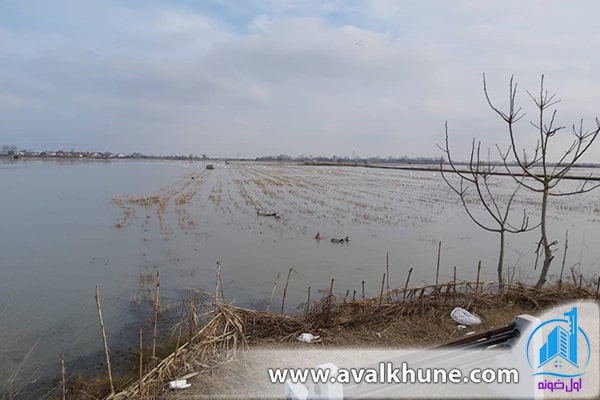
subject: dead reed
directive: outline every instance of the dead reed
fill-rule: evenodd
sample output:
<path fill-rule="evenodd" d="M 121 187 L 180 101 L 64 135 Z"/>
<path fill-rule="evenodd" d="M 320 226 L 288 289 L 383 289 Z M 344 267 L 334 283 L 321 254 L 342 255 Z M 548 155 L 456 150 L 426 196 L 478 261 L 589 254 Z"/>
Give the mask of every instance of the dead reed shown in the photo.
<path fill-rule="evenodd" d="M 333 278 L 329 290 L 315 305 L 308 304 L 303 315 L 282 315 L 269 311 L 259 311 L 233 306 L 216 300 L 213 310 L 205 314 L 209 321 L 187 341 L 126 389 L 110 398 L 139 398 L 143 387 L 145 396 L 156 396 L 165 393 L 165 382 L 183 377 L 214 372 L 220 365 L 235 360 L 235 351 L 264 343 L 295 342 L 295 337 L 304 332 L 314 332 L 326 338 L 334 336 L 333 331 L 385 327 L 401 319 L 421 317 L 426 318 L 435 310 L 448 310 L 457 305 L 469 308 L 476 304 L 480 308 L 495 310 L 508 304 L 510 310 L 520 307 L 527 310 L 537 310 L 572 299 L 592 298 L 596 296 L 595 290 L 567 285 L 538 289 L 517 285 L 504 284 L 502 290 L 497 282 L 453 282 L 390 290 L 375 297 L 349 301 L 347 296 L 338 296 L 333 293 Z M 439 316 L 435 313 L 435 319 L 426 322 L 431 330 L 431 324 L 439 325 Z M 384 275 L 382 287 L 386 287 Z"/>
<path fill-rule="evenodd" d="M 107 369 L 110 386 L 111 395 L 114 394 L 114 386 L 112 376 L 112 371 L 110 361 L 109 351 L 104 325 L 101 308 L 100 299 L 99 285 L 96 285 L 96 295 L 95 295 L 97 310 L 98 317 L 99 319 L 102 336 L 104 346 L 105 358 L 106 356 Z"/>
<path fill-rule="evenodd" d="M 159 294 L 160 284 L 160 276 L 159 271 L 157 271 L 156 278 L 156 290 L 154 306 L 154 322 L 153 337 L 152 356 L 153 360 L 156 356 L 156 344 L 157 340 L 158 320 L 158 316 L 160 308 L 160 298 Z"/>

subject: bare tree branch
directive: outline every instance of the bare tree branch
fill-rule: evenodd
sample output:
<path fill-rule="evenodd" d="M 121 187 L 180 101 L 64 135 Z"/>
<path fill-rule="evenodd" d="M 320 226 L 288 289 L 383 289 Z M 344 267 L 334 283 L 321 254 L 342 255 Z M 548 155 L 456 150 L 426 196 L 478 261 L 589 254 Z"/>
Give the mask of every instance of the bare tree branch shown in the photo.
<path fill-rule="evenodd" d="M 560 192 L 556 188 L 595 141 L 600 133 L 600 120 L 595 118 L 596 128 L 592 130 L 584 130 L 582 119 L 577 127 L 573 125 L 572 130 L 575 137 L 569 146 L 565 149 L 557 163 L 551 163 L 549 159 L 551 139 L 566 127 L 557 124 L 557 109 L 553 110 L 548 118 L 545 113 L 560 102 L 554 94 L 550 94 L 544 87 L 544 75 L 541 75 L 539 93 L 536 97 L 530 91 L 526 92 L 537 108 L 537 121 L 529 123 L 537 130 L 538 139 L 533 154 L 533 158 L 528 159 L 526 150 L 522 148 L 522 156 L 517 149 L 515 137 L 514 126 L 525 114 L 521 114 L 521 108 L 516 109 L 515 105 L 517 85 L 512 75 L 509 84 L 509 104 L 507 112 L 501 110 L 494 105 L 489 96 L 485 74 L 483 74 L 483 90 L 489 107 L 506 122 L 510 143 L 509 149 L 505 153 L 497 146 L 498 151 L 507 172 L 519 185 L 542 195 L 540 223 L 535 226 L 541 228 L 541 238 L 536 251 L 535 270 L 541 250 L 544 254 L 543 265 L 537 282 L 535 286 L 539 289 L 546 281 L 546 277 L 551 263 L 554 257 L 553 252 L 556 241 L 551 242 L 548 238 L 546 226 L 548 202 L 548 197 L 565 196 L 586 193 L 600 187 L 600 183 L 591 184 L 591 175 L 586 179 L 574 190 Z M 516 174 L 510 167 L 509 154 L 513 156 L 520 173 Z M 525 214 L 520 228 L 527 229 L 527 218 Z M 534 172 L 534 168 L 541 168 L 541 174 Z M 512 202 L 512 196 L 508 203 L 509 209 Z"/>

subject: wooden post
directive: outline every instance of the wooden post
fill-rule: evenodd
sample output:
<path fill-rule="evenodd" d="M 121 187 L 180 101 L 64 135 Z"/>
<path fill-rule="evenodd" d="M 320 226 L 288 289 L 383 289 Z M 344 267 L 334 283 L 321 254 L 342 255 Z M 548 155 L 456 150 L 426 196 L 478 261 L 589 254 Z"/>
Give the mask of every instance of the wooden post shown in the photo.
<path fill-rule="evenodd" d="M 436 285 L 438 285 L 439 281 L 439 272 L 440 266 L 441 248 L 442 243 L 440 240 L 438 247 L 437 259 L 436 276 Z"/>
<path fill-rule="evenodd" d="M 403 299 L 407 298 L 406 297 L 406 293 L 408 286 L 411 274 L 413 270 L 413 268 L 412 266 L 409 270 L 405 285 L 403 295 Z"/>
<path fill-rule="evenodd" d="M 356 290 L 353 290 L 353 298 L 352 299 L 354 303 L 356 295 Z"/>
<path fill-rule="evenodd" d="M 96 285 L 96 297 L 95 295 L 98 316 L 100 324 L 103 342 L 104 344 L 104 349 L 110 386 L 111 391 L 111 395 L 114 394 L 114 387 L 113 383 L 109 352 L 105 331 L 102 315 L 100 300 L 99 285 Z"/>
<path fill-rule="evenodd" d="M 362 300 L 365 300 L 365 292 L 364 285 L 365 287 L 365 282 L 363 279 L 362 284 Z"/>
<path fill-rule="evenodd" d="M 348 288 L 344 297 L 344 301 L 342 302 L 346 303 L 349 293 L 350 290 Z"/>

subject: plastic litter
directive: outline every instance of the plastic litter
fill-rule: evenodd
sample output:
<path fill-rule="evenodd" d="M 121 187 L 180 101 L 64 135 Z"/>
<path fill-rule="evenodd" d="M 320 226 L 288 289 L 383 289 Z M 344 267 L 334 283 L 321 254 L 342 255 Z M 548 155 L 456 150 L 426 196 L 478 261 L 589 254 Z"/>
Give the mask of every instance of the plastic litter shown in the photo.
<path fill-rule="evenodd" d="M 297 337 L 297 340 L 301 342 L 310 343 L 320 342 L 320 336 L 311 334 L 312 333 L 302 333 L 301 335 Z"/>
<path fill-rule="evenodd" d="M 461 325 L 469 326 L 479 324 L 481 324 L 481 319 L 477 316 L 460 307 L 455 307 L 450 315 L 452 319 L 456 322 Z"/>
<path fill-rule="evenodd" d="M 191 386 L 190 382 L 189 384 L 186 379 L 177 379 L 179 380 L 170 381 L 169 384 L 169 388 L 173 390 L 177 390 L 184 389 L 191 387 Z"/>

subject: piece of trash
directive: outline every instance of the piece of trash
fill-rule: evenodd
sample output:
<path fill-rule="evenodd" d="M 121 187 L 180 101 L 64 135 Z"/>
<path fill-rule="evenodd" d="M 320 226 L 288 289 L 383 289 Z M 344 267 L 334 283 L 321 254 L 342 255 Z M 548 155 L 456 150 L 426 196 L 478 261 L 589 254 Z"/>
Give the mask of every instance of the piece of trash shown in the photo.
<path fill-rule="evenodd" d="M 462 329 L 466 329 L 467 327 L 464 325 L 460 325 L 460 323 L 457 327 L 457 329 L 462 330 Z"/>
<path fill-rule="evenodd" d="M 456 322 L 461 325 L 469 326 L 472 325 L 481 324 L 481 319 L 477 316 L 460 307 L 456 307 L 450 314 L 451 318 Z"/>
<path fill-rule="evenodd" d="M 179 380 L 170 381 L 169 384 L 169 388 L 173 390 L 177 390 L 184 389 L 191 387 L 191 386 L 190 382 L 189 384 L 186 379 L 177 379 Z"/>
<path fill-rule="evenodd" d="M 311 334 L 312 333 L 302 333 L 301 335 L 297 337 L 297 340 L 301 342 L 309 343 L 320 342 L 320 336 Z"/>

